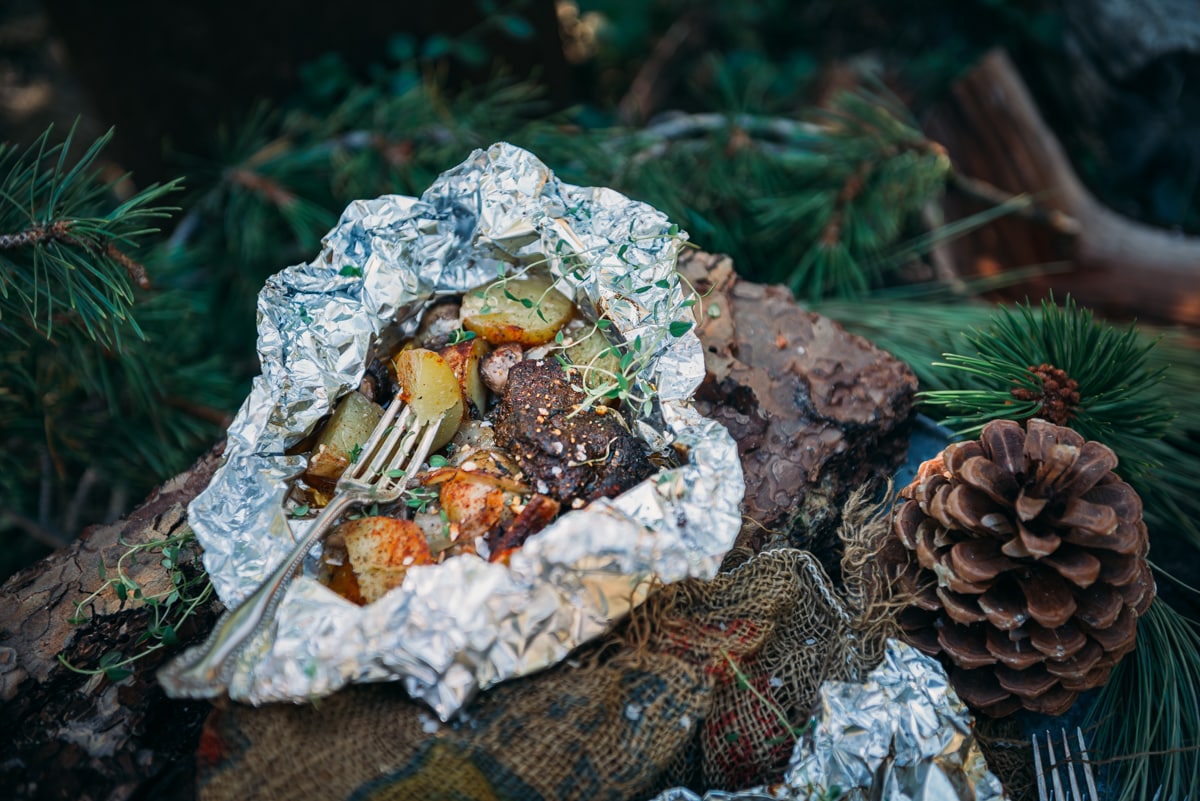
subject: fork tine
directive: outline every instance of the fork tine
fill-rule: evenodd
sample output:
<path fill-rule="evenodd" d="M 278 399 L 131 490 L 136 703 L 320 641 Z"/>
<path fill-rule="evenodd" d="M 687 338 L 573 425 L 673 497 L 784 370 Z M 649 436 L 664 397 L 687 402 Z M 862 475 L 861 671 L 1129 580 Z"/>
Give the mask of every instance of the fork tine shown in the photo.
<path fill-rule="evenodd" d="M 370 480 L 379 473 L 388 468 L 397 450 L 397 445 L 406 450 L 411 447 L 415 432 L 411 429 L 416 416 L 407 405 L 400 415 L 391 426 L 385 428 L 381 437 L 383 441 L 371 451 L 364 450 L 360 457 L 364 467 L 354 478 L 365 480 Z"/>
<path fill-rule="evenodd" d="M 406 418 L 411 415 L 410 407 L 404 404 L 401 396 L 397 394 L 387 408 L 365 443 L 362 443 L 359 458 L 350 464 L 345 474 L 357 479 L 366 475 L 372 454 L 376 453 L 382 440 L 398 429 L 402 434 L 406 423 Z"/>
<path fill-rule="evenodd" d="M 440 425 L 440 420 L 426 421 L 424 428 L 418 427 L 411 431 L 411 438 L 407 438 L 396 454 L 400 457 L 388 463 L 394 466 L 380 471 L 380 478 L 376 488 L 381 496 L 387 496 L 399 493 L 406 485 L 409 479 L 425 460 Z M 415 449 L 406 454 L 417 436 L 421 437 Z M 394 470 L 402 471 L 395 475 L 388 475 Z"/>
<path fill-rule="evenodd" d="M 1072 799 L 1075 801 L 1082 801 L 1083 797 L 1077 779 L 1076 772 L 1071 753 L 1068 735 L 1065 728 L 1060 730 L 1062 735 L 1065 767 L 1068 775 L 1072 793 Z"/>
<path fill-rule="evenodd" d="M 1051 776 L 1055 794 L 1056 801 L 1064 801 L 1065 797 L 1065 792 L 1063 787 L 1060 767 L 1061 765 L 1056 756 L 1054 747 L 1053 738 L 1047 733 L 1046 737 L 1049 760 L 1051 768 Z"/>
<path fill-rule="evenodd" d="M 1081 727 L 1076 727 L 1077 740 L 1082 761 L 1084 777 L 1092 801 L 1099 801 L 1099 794 L 1096 785 L 1094 776 Z"/>
<path fill-rule="evenodd" d="M 1034 759 L 1039 801 L 1049 801 L 1045 779 L 1044 767 L 1042 763 L 1040 749 L 1038 745 L 1037 734 L 1032 734 L 1033 753 Z"/>

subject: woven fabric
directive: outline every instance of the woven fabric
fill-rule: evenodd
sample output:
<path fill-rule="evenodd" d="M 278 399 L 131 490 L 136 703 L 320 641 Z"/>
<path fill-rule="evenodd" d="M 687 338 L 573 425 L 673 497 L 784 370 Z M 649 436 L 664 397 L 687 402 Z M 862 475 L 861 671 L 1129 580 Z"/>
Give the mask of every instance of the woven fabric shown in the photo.
<path fill-rule="evenodd" d="M 310 706 L 225 707 L 210 718 L 200 748 L 200 801 L 400 801 L 404 799 L 521 799 L 555 801 L 639 798 L 675 784 L 733 789 L 777 779 L 814 704 L 821 681 L 854 679 L 874 666 L 882 643 L 864 643 L 862 631 L 837 595 L 816 559 L 806 552 L 788 549 L 760 554 L 709 582 L 688 581 L 659 590 L 610 637 L 581 650 L 573 659 L 537 675 L 503 684 L 479 697 L 453 725 L 441 724 L 394 685 L 355 686 Z"/>

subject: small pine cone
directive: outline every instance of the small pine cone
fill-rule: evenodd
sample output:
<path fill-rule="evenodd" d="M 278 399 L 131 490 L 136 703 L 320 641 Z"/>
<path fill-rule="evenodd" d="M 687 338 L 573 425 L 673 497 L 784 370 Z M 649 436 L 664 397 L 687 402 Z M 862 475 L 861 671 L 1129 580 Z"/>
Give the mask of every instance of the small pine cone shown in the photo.
<path fill-rule="evenodd" d="M 1103 684 L 1117 661 L 1134 648 L 1137 618 L 1148 609 L 1156 589 L 1146 558 L 1148 542 L 1140 497 L 1112 472 L 1118 461 L 1108 446 L 1084 439 L 1073 430 L 1033 418 L 1025 431 L 1017 421 L 993 421 L 983 429 L 980 440 L 951 444 L 936 458 L 922 465 L 915 480 L 899 494 L 907 500 L 897 507 L 893 521 L 894 538 L 879 554 L 897 591 L 909 604 L 898 617 L 906 637 L 918 649 L 947 661 L 953 686 L 969 705 L 996 718 L 1022 708 L 1049 715 L 1065 713 L 1081 691 Z"/>

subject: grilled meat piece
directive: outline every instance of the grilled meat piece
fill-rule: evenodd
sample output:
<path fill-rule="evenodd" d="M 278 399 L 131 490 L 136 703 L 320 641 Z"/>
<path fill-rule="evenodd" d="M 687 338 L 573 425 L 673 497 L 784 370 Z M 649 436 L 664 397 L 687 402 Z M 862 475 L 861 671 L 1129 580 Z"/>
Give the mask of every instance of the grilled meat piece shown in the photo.
<path fill-rule="evenodd" d="M 613 497 L 653 473 L 645 443 L 626 429 L 615 410 L 600 405 L 572 415 L 584 401 L 585 396 L 570 386 L 571 378 L 557 362 L 546 360 L 527 360 L 514 365 L 509 372 L 507 388 L 493 416 L 496 444 L 512 453 L 536 490 L 568 506 L 579 505 L 601 497 Z"/>

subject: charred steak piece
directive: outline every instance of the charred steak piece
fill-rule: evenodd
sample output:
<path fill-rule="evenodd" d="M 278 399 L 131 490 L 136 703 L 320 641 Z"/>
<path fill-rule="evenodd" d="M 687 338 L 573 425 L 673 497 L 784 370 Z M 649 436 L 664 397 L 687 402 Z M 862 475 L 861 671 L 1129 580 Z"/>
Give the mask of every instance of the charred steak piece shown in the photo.
<path fill-rule="evenodd" d="M 570 386 L 571 377 L 557 362 L 549 360 L 527 360 L 515 364 L 510 370 L 505 393 L 493 416 L 496 443 L 511 453 L 539 492 L 556 499 L 568 506 L 585 503 L 600 497 L 612 497 L 631 487 L 653 472 L 645 443 L 627 431 L 615 410 L 599 406 L 573 414 L 584 401 L 584 395 Z"/>

